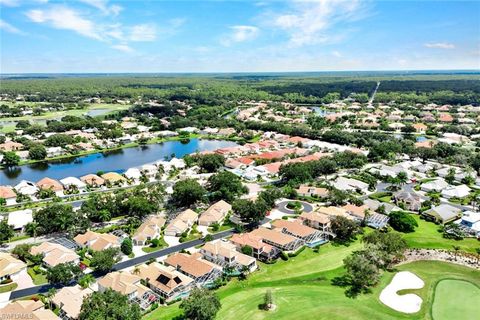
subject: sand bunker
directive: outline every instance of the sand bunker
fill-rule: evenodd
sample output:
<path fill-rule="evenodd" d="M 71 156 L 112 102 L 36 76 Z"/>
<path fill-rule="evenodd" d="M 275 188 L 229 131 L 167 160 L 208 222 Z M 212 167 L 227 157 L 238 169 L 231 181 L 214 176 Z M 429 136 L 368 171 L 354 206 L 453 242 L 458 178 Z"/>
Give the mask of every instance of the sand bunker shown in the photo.
<path fill-rule="evenodd" d="M 422 298 L 415 294 L 410 294 L 398 295 L 397 292 L 401 290 L 410 289 L 419 289 L 423 288 L 424 284 L 423 280 L 411 272 L 403 271 L 396 274 L 389 285 L 381 292 L 380 297 L 381 302 L 394 310 L 405 313 L 415 313 L 420 310 L 422 302 Z"/>

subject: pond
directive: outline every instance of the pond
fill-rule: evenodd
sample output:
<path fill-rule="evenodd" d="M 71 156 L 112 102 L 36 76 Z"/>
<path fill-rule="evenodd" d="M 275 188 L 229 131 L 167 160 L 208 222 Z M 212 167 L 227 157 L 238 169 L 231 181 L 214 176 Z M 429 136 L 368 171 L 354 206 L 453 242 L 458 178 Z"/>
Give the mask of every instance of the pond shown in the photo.
<path fill-rule="evenodd" d="M 121 173 L 132 167 L 137 167 L 149 163 L 164 159 L 173 155 L 179 158 L 191 153 L 199 151 L 212 151 L 219 148 L 237 146 L 235 142 L 220 140 L 191 139 L 186 144 L 179 141 L 170 141 L 159 144 L 153 144 L 140 147 L 121 149 L 113 151 L 101 153 L 97 153 L 79 157 L 74 157 L 51 162 L 45 162 L 22 166 L 11 169 L 5 169 L 0 171 L 0 185 L 15 185 L 22 180 L 27 180 L 35 182 L 45 177 L 60 179 L 70 176 L 79 177 L 90 173 L 113 171 Z"/>
<path fill-rule="evenodd" d="M 327 116 L 327 115 L 335 113 L 336 112 L 330 111 L 329 111 L 321 107 L 313 107 L 310 109 L 314 110 L 315 113 L 320 116 L 323 117 Z"/>
<path fill-rule="evenodd" d="M 110 112 L 112 110 L 107 108 L 103 108 L 101 109 L 92 109 L 85 113 L 86 116 L 94 117 L 104 115 Z"/>

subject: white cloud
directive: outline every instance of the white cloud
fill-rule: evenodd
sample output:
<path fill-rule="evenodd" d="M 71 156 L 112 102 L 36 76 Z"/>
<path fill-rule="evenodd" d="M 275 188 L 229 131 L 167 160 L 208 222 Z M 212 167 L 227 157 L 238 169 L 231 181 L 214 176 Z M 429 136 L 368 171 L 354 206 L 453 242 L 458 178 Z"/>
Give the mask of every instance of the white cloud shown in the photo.
<path fill-rule="evenodd" d="M 5 6 L 11 7 L 15 7 L 20 5 L 20 1 L 16 0 L 0 0 L 0 5 Z"/>
<path fill-rule="evenodd" d="M 37 9 L 26 12 L 26 16 L 32 21 L 36 23 L 43 23 L 48 24 L 55 28 L 60 29 L 70 30 L 87 37 L 99 40 L 103 40 L 101 35 L 99 34 L 98 30 L 93 22 L 80 16 L 80 14 L 76 11 L 67 7 L 59 6 L 55 6 L 45 10 Z"/>
<path fill-rule="evenodd" d="M 437 42 L 435 43 L 425 43 L 424 46 L 428 48 L 449 49 L 454 49 L 455 47 L 455 45 L 451 43 L 443 42 Z"/>
<path fill-rule="evenodd" d="M 133 49 L 129 46 L 126 44 L 119 44 L 111 46 L 112 48 L 126 53 L 130 53 L 134 52 L 134 49 Z"/>
<path fill-rule="evenodd" d="M 331 52 L 333 56 L 337 57 L 338 58 L 342 57 L 343 55 L 338 51 L 335 50 Z"/>
<path fill-rule="evenodd" d="M 221 43 L 226 46 L 228 46 L 232 44 L 232 43 L 236 43 L 248 41 L 255 39 L 258 36 L 259 32 L 259 28 L 258 28 L 254 26 L 242 25 L 238 25 L 236 26 L 231 26 L 230 29 L 232 30 L 231 34 L 230 34 L 222 39 Z"/>
<path fill-rule="evenodd" d="M 18 34 L 24 34 L 24 32 L 23 32 L 17 28 L 5 21 L 1 19 L 0 20 L 0 30 L 5 30 L 6 32 Z"/>
<path fill-rule="evenodd" d="M 94 7 L 101 11 L 103 14 L 116 16 L 124 9 L 120 6 L 116 5 L 108 5 L 108 0 L 79 0 L 82 2 L 86 4 Z"/>
<path fill-rule="evenodd" d="M 151 24 L 139 24 L 141 25 L 136 25 L 130 28 L 130 31 L 128 36 L 128 40 L 133 41 L 154 41 L 156 38 L 156 29 L 155 25 Z"/>
<path fill-rule="evenodd" d="M 359 20 L 365 17 L 367 12 L 367 7 L 364 1 L 358 0 L 319 0 L 315 1 L 294 1 L 292 6 L 287 13 L 277 14 L 267 14 L 267 20 L 270 25 L 286 32 L 290 46 L 299 46 L 329 42 L 332 40 L 338 40 L 337 31 L 333 35 L 332 32 L 328 32 L 333 26 L 342 23 L 347 23 Z"/>

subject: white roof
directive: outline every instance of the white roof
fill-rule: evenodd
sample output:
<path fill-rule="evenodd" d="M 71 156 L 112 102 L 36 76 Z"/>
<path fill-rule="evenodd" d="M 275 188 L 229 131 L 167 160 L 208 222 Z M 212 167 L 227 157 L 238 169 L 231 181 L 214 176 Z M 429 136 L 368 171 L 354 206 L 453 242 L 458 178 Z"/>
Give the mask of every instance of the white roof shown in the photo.
<path fill-rule="evenodd" d="M 453 186 L 447 189 L 442 190 L 442 195 L 446 195 L 452 197 L 457 197 L 461 198 L 466 196 L 470 193 L 471 189 L 466 185 L 460 185 L 458 186 Z"/>
<path fill-rule="evenodd" d="M 463 213 L 462 220 L 468 222 L 472 224 L 479 222 L 480 222 L 480 212 L 466 211 Z"/>
<path fill-rule="evenodd" d="M 32 211 L 31 209 L 27 209 L 23 210 L 15 211 L 9 213 L 8 218 L 8 224 L 14 226 L 14 229 L 20 229 L 24 227 L 27 223 L 33 222 L 33 218 Z"/>
<path fill-rule="evenodd" d="M 137 168 L 129 168 L 124 174 L 127 178 L 132 179 L 139 179 L 141 177 L 141 173 L 139 169 Z"/>
<path fill-rule="evenodd" d="M 75 177 L 67 177 L 59 181 L 65 186 L 69 186 L 73 185 L 80 189 L 81 188 L 85 188 L 86 186 L 86 184 L 82 181 L 79 179 Z"/>
<path fill-rule="evenodd" d="M 38 189 L 34 182 L 23 180 L 13 188 L 21 194 L 28 195 L 34 195 L 38 190 Z"/>

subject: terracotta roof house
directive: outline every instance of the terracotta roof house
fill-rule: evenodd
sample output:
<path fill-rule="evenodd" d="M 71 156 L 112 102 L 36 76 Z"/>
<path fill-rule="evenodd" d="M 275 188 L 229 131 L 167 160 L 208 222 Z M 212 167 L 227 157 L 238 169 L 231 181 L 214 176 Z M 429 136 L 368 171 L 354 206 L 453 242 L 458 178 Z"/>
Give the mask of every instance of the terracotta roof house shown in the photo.
<path fill-rule="evenodd" d="M 223 267 L 234 268 L 239 271 L 246 267 L 250 272 L 254 271 L 257 267 L 256 260 L 255 258 L 244 254 L 237 251 L 235 245 L 229 242 L 225 241 L 219 239 L 214 241 L 208 242 L 199 250 L 205 260 L 212 262 L 218 265 Z"/>
<path fill-rule="evenodd" d="M 222 222 L 230 211 L 231 211 L 232 207 L 231 205 L 223 200 L 221 200 L 210 206 L 206 211 L 201 214 L 198 220 L 198 224 L 204 226 L 209 226 L 215 223 L 222 223 Z"/>
<path fill-rule="evenodd" d="M 12 188 L 8 186 L 0 186 L 0 199 L 4 199 L 7 206 L 10 205 L 16 204 L 16 199 L 17 195 L 16 194 Z"/>
<path fill-rule="evenodd" d="M 462 210 L 456 207 L 446 204 L 441 204 L 438 206 L 436 206 L 431 209 L 424 212 L 421 214 L 428 218 L 440 223 L 445 224 L 449 222 L 453 221 L 459 218 Z"/>
<path fill-rule="evenodd" d="M 306 225 L 316 229 L 324 231 L 328 229 L 330 225 L 330 216 L 324 213 L 319 212 L 315 211 L 313 211 L 308 213 L 306 212 L 302 212 L 302 213 L 298 218 L 306 224 Z"/>
<path fill-rule="evenodd" d="M 105 180 L 105 182 L 113 184 L 122 182 L 127 180 L 127 179 L 118 173 L 114 172 L 108 172 L 100 176 Z"/>
<path fill-rule="evenodd" d="M 446 113 L 441 113 L 438 118 L 438 119 L 440 122 L 444 122 L 449 123 L 453 121 L 453 118 L 450 114 Z"/>
<path fill-rule="evenodd" d="M 301 196 L 321 197 L 326 197 L 329 195 L 329 191 L 325 188 L 313 187 L 305 185 L 301 185 L 297 190 L 297 193 Z"/>
<path fill-rule="evenodd" d="M 422 123 L 416 123 L 412 125 L 415 129 L 417 133 L 425 133 L 428 128 L 428 126 Z"/>
<path fill-rule="evenodd" d="M 88 174 L 86 175 L 81 177 L 80 180 L 90 186 L 95 187 L 101 186 L 105 184 L 105 180 L 97 175 L 93 174 Z"/>
<path fill-rule="evenodd" d="M 427 148 L 432 148 L 435 144 L 436 142 L 433 140 L 427 140 L 423 141 L 415 142 L 414 146 L 417 148 L 422 148 L 420 147 Z"/>
<path fill-rule="evenodd" d="M 56 243 L 53 243 L 46 241 L 37 246 L 33 246 L 30 250 L 30 253 L 33 255 L 41 254 L 43 256 L 43 260 L 44 264 L 48 267 L 53 267 L 59 264 L 64 263 L 68 263 L 70 262 L 76 264 L 80 263 L 80 258 L 78 254 L 74 251 Z"/>
<path fill-rule="evenodd" d="M 273 230 L 262 227 L 261 227 L 250 232 L 253 235 L 261 238 L 264 242 L 274 246 L 278 248 L 283 251 L 297 251 L 300 247 L 304 245 L 304 241 L 293 236 L 284 233 L 280 230 Z"/>
<path fill-rule="evenodd" d="M 93 293 L 93 290 L 89 288 L 84 289 L 78 285 L 71 287 L 64 287 L 59 290 L 52 298 L 52 302 L 59 310 L 59 316 L 63 319 L 78 319 L 83 301 L 84 298 Z"/>
<path fill-rule="evenodd" d="M 202 285 L 207 284 L 213 282 L 216 278 L 220 277 L 222 273 L 220 268 L 214 264 L 208 261 L 202 259 L 202 255 L 199 253 L 195 253 L 190 255 L 183 253 L 176 253 L 171 255 L 165 260 L 165 264 L 174 267 L 178 271 L 191 278 L 195 280 L 196 283 Z"/>
<path fill-rule="evenodd" d="M 0 315 L 6 315 L 6 320 L 10 314 L 12 319 L 19 319 L 42 320 L 52 320 L 61 319 L 52 312 L 52 311 L 44 308 L 44 304 L 39 300 L 19 300 L 14 302 L 11 302 L 2 308 L 0 308 Z M 22 318 L 18 317 L 22 315 Z"/>
<path fill-rule="evenodd" d="M 10 152 L 13 151 L 18 151 L 23 149 L 24 145 L 20 143 L 12 141 L 9 141 L 2 144 L 0 144 L 0 151 Z"/>
<path fill-rule="evenodd" d="M 241 234 L 235 234 L 230 238 L 230 242 L 231 242 L 236 246 L 237 250 L 241 251 L 243 247 L 248 247 L 252 248 L 252 256 L 256 258 L 261 260 L 268 261 L 272 260 L 276 258 L 280 252 L 278 248 L 264 242 L 261 237 L 253 235 L 252 233 L 243 233 Z"/>
<path fill-rule="evenodd" d="M 116 271 L 108 274 L 98 281 L 98 289 L 101 293 L 108 289 L 111 289 L 123 295 L 127 296 L 129 300 L 133 300 L 139 303 L 139 304 L 144 310 L 151 304 L 157 301 L 158 297 L 154 294 L 152 290 L 141 283 L 142 278 L 138 275 L 126 272 Z"/>
<path fill-rule="evenodd" d="M 27 265 L 22 261 L 15 258 L 10 254 L 5 252 L 0 252 L 0 281 L 8 279 L 16 279 L 20 272 L 26 269 Z"/>
<path fill-rule="evenodd" d="M 146 244 L 147 241 L 160 237 L 162 228 L 165 224 L 166 221 L 165 218 L 159 215 L 154 215 L 156 216 L 151 216 L 146 219 L 140 226 L 136 231 L 132 238 L 133 244 L 139 246 L 147 245 Z"/>
<path fill-rule="evenodd" d="M 303 224 L 301 220 L 287 220 L 279 219 L 281 220 L 276 220 L 271 223 L 272 227 L 276 230 L 280 230 L 282 233 L 293 236 L 302 240 L 308 245 L 318 244 L 322 242 L 326 242 L 329 236 L 313 228 Z"/>
<path fill-rule="evenodd" d="M 365 213 L 366 211 L 370 211 L 370 208 L 367 206 L 366 205 L 358 206 L 352 204 L 348 204 L 342 207 L 352 218 L 359 220 L 363 220 L 365 217 Z"/>
<path fill-rule="evenodd" d="M 420 196 L 412 192 L 402 191 L 398 191 L 400 192 L 396 192 L 393 196 L 397 204 L 402 203 L 403 203 L 406 209 L 412 211 L 418 211 L 420 210 L 422 201 Z"/>
<path fill-rule="evenodd" d="M 39 189 L 46 190 L 50 190 L 54 191 L 56 195 L 60 196 L 63 195 L 63 188 L 62 184 L 58 181 L 57 180 L 46 177 L 37 182 L 36 184 Z"/>
<path fill-rule="evenodd" d="M 184 232 L 188 229 L 193 226 L 193 225 L 198 219 L 198 214 L 191 209 L 187 209 L 182 212 L 173 220 L 169 223 L 164 232 L 166 236 L 175 236 L 179 235 Z"/>
<path fill-rule="evenodd" d="M 95 251 L 99 251 L 107 249 L 113 247 L 120 247 L 120 239 L 114 235 L 108 234 L 103 234 L 95 232 L 89 230 L 86 233 L 77 235 L 73 240 L 81 247 L 87 247 Z"/>
<path fill-rule="evenodd" d="M 181 273 L 171 266 L 166 266 L 158 263 L 158 262 L 154 262 L 148 265 L 144 264 L 138 267 L 138 275 L 147 282 L 148 287 L 165 299 L 167 302 L 188 295 L 194 284 L 194 280 L 191 278 Z"/>
<path fill-rule="evenodd" d="M 335 206 L 331 206 L 327 207 L 318 207 L 316 210 L 318 213 L 326 215 L 330 217 L 337 216 L 342 216 L 347 218 L 351 217 L 350 216 L 344 208 L 334 207 Z"/>

